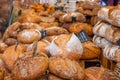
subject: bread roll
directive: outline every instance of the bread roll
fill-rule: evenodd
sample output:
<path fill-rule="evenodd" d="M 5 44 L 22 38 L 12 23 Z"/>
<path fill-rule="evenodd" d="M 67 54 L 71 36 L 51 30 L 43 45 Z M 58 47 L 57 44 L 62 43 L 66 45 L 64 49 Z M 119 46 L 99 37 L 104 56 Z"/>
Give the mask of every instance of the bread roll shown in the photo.
<path fill-rule="evenodd" d="M 65 29 L 61 27 L 51 27 L 44 29 L 46 30 L 46 34 L 47 36 L 51 36 L 63 34 L 68 34 L 69 32 Z"/>
<path fill-rule="evenodd" d="M 111 42 L 116 44 L 117 42 L 120 38 L 120 29 L 112 26 L 112 25 L 109 24 L 104 22 L 99 22 L 94 26 L 93 31 L 93 33 L 98 36 L 103 37 L 109 41 L 111 41 Z"/>
<path fill-rule="evenodd" d="M 82 45 L 78 38 L 73 34 L 63 34 L 57 37 L 53 40 L 48 48 L 49 51 L 51 56 L 61 56 L 67 58 L 78 60 L 81 58 L 82 52 L 83 50 Z"/>
<path fill-rule="evenodd" d="M 119 62 L 120 60 L 120 47 L 115 45 L 109 45 L 111 46 L 106 46 L 104 50 L 103 49 L 103 54 L 107 59 L 112 60 Z"/>
<path fill-rule="evenodd" d="M 37 40 L 40 40 L 41 38 L 41 34 L 39 30 L 35 29 L 26 29 L 18 33 L 17 37 L 18 41 L 20 41 L 22 43 L 27 43 L 28 44 L 33 42 Z"/>
<path fill-rule="evenodd" d="M 70 24 L 69 31 L 77 34 L 78 33 L 82 31 L 83 30 L 84 30 L 88 33 L 87 34 L 91 36 L 92 34 L 93 36 L 92 29 L 92 28 L 89 24 L 85 23 L 73 23 L 71 26 Z"/>
<path fill-rule="evenodd" d="M 21 56 L 24 51 L 22 47 L 23 46 L 18 45 L 17 47 L 15 45 L 8 47 L 4 52 L 4 53 L 2 57 L 2 58 L 6 66 L 9 70 L 12 70 L 14 64 L 17 59 Z"/>
<path fill-rule="evenodd" d="M 85 22 L 86 20 L 85 16 L 83 14 L 76 12 L 70 12 L 72 13 L 67 13 L 63 15 L 59 18 L 59 21 L 63 23 L 73 22 L 72 19 L 74 17 L 75 17 L 77 22 Z"/>
<path fill-rule="evenodd" d="M 120 73 L 119 75 L 120 71 L 120 63 L 117 63 L 115 69 L 114 68 L 114 72 L 116 79 L 116 80 L 120 80 Z"/>
<path fill-rule="evenodd" d="M 120 11 L 120 7 L 116 6 L 107 6 L 102 8 L 101 8 L 98 13 L 98 17 L 103 20 L 108 22 L 113 25 L 120 27 L 120 21 L 119 17 Z"/>
<path fill-rule="evenodd" d="M 40 54 L 42 55 L 39 55 L 36 53 L 33 54 L 33 52 L 27 52 L 23 54 L 27 54 L 16 61 L 13 67 L 12 74 L 14 80 L 27 80 L 25 79 L 32 80 L 36 80 L 37 79 L 44 74 L 48 67 L 48 57 L 44 55 Z"/>
<path fill-rule="evenodd" d="M 27 23 L 22 23 L 20 27 L 20 30 L 27 29 L 36 29 L 40 31 L 44 30 L 44 27 L 40 26 L 40 25 L 35 23 L 31 23 L 25 22 Z"/>
<path fill-rule="evenodd" d="M 53 74 L 58 76 L 64 79 L 73 80 L 83 80 L 84 78 L 84 72 L 82 68 L 80 67 L 79 63 L 73 60 L 72 60 L 65 58 L 55 57 L 51 57 L 49 63 L 49 69 L 52 74 L 53 72 Z"/>
<path fill-rule="evenodd" d="M 106 39 L 95 35 L 93 38 L 93 43 L 97 46 L 103 49 L 107 46 L 109 46 L 113 44 L 107 40 Z"/>
<path fill-rule="evenodd" d="M 116 79 L 112 71 L 109 70 L 102 67 L 101 68 L 99 67 L 89 67 L 91 68 L 87 68 L 85 71 L 85 74 L 86 76 L 84 80 L 116 80 Z"/>
<path fill-rule="evenodd" d="M 96 58 L 100 56 L 101 52 L 100 48 L 99 48 L 94 44 L 90 41 L 88 41 L 83 43 L 82 42 L 83 49 L 83 53 L 81 59 L 92 59 Z"/>

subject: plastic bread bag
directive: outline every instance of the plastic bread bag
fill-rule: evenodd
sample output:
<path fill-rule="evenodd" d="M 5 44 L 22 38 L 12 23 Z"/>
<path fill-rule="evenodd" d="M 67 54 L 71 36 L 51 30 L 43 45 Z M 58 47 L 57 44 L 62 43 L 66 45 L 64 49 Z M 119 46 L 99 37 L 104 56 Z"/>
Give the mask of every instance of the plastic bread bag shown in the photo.
<path fill-rule="evenodd" d="M 120 27 L 120 7 L 116 6 L 106 6 L 108 7 L 104 7 L 100 9 L 98 13 L 98 17 L 103 20 L 108 22 L 113 25 Z"/>
<path fill-rule="evenodd" d="M 83 52 L 82 44 L 81 43 L 77 37 L 77 36 L 74 35 L 76 34 L 63 34 L 57 37 L 53 40 L 48 48 L 49 51 L 51 56 L 59 56 L 71 59 L 79 60 Z"/>
<path fill-rule="evenodd" d="M 112 46 L 106 46 L 104 50 L 103 49 L 103 54 L 107 59 L 112 60 L 118 62 L 120 61 L 120 47 L 115 45 L 110 45 Z"/>

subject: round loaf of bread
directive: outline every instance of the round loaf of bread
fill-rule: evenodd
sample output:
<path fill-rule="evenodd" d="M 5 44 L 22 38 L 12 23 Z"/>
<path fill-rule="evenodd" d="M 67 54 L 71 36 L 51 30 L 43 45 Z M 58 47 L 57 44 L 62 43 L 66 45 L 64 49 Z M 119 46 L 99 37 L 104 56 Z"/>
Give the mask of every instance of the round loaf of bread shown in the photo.
<path fill-rule="evenodd" d="M 41 38 L 41 34 L 39 30 L 35 29 L 26 29 L 20 32 L 19 33 L 17 36 L 18 41 L 21 41 L 19 42 L 29 44 L 37 40 L 40 40 Z"/>
<path fill-rule="evenodd" d="M 63 34 L 58 36 L 57 36 L 51 43 L 49 47 L 48 48 L 49 51 L 51 56 L 60 56 L 66 58 L 77 60 L 79 60 L 81 58 L 82 52 L 83 50 L 82 45 L 78 38 L 73 34 Z"/>
<path fill-rule="evenodd" d="M 51 57 L 49 61 L 49 69 L 52 74 L 53 72 L 53 74 L 58 76 L 64 79 L 73 80 L 83 80 L 84 78 L 84 71 L 79 64 L 79 63 L 73 60 L 72 60 L 65 58 L 55 57 Z"/>
<path fill-rule="evenodd" d="M 101 53 L 101 49 L 99 48 L 94 44 L 90 41 L 89 41 L 82 43 L 83 49 L 83 53 L 81 59 L 93 59 L 99 57 Z"/>
<path fill-rule="evenodd" d="M 116 80 L 116 79 L 112 71 L 109 70 L 102 67 L 89 67 L 91 68 L 87 68 L 85 71 L 85 74 L 86 76 L 84 80 Z"/>

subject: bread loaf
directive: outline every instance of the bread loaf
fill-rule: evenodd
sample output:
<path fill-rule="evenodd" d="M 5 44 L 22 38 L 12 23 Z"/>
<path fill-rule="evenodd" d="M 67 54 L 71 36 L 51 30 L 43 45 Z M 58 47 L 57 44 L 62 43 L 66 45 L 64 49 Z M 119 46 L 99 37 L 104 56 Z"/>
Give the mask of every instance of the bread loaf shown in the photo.
<path fill-rule="evenodd" d="M 70 32 L 78 34 L 76 33 L 78 33 L 82 31 L 83 30 L 84 30 L 88 33 L 87 34 L 91 36 L 92 34 L 93 36 L 92 30 L 92 28 L 89 24 L 85 23 L 72 23 L 74 24 L 70 25 L 69 30 Z"/>
<path fill-rule="evenodd" d="M 49 56 L 49 51 L 48 53 L 47 47 L 48 47 L 50 43 L 48 41 L 44 40 L 45 41 L 39 41 L 35 46 L 35 43 L 32 44 L 28 46 L 27 51 L 33 51 L 35 47 L 37 47 L 36 52 L 36 53 L 40 54 L 43 53 Z"/>
<path fill-rule="evenodd" d="M 120 60 L 120 47 L 115 45 L 109 45 L 111 46 L 106 46 L 103 52 L 103 55 L 108 59 L 113 60 L 119 62 Z"/>
<path fill-rule="evenodd" d="M 100 56 L 101 52 L 100 48 L 99 48 L 94 44 L 90 41 L 88 41 L 83 43 L 82 42 L 83 49 L 83 53 L 81 59 L 92 59 L 96 58 Z"/>
<path fill-rule="evenodd" d="M 9 47 L 4 51 L 4 53 L 2 57 L 2 58 L 5 63 L 6 67 L 10 70 L 14 69 L 13 68 L 13 66 L 15 62 L 22 54 L 24 52 L 22 46 L 19 45 L 17 46 L 14 45 Z"/>
<path fill-rule="evenodd" d="M 91 68 L 87 68 L 85 71 L 85 74 L 86 76 L 84 80 L 116 80 L 116 79 L 112 71 L 109 70 L 102 67 L 101 68 L 99 67 L 89 67 Z"/>
<path fill-rule="evenodd" d="M 41 34 L 39 30 L 35 29 L 26 29 L 18 33 L 17 37 L 18 41 L 20 41 L 22 43 L 27 43 L 28 44 L 33 42 L 37 40 L 40 40 L 41 38 Z"/>
<path fill-rule="evenodd" d="M 79 22 L 85 22 L 86 20 L 85 16 L 83 14 L 76 12 L 70 12 L 72 13 L 67 13 L 63 15 L 59 18 L 59 21 L 63 23 L 72 22 L 73 22 L 72 18 L 75 17 L 76 21 Z"/>
<path fill-rule="evenodd" d="M 51 36 L 63 34 L 68 34 L 69 32 L 65 29 L 61 27 L 53 27 L 55 26 L 44 29 L 46 30 L 46 34 L 47 36 Z"/>
<path fill-rule="evenodd" d="M 101 8 L 98 13 L 98 17 L 103 20 L 108 22 L 113 25 L 120 27 L 120 18 L 119 20 L 120 16 L 119 18 L 120 12 L 120 7 L 116 6 L 107 6 L 102 8 Z"/>
<path fill-rule="evenodd" d="M 94 26 L 93 31 L 93 33 L 98 36 L 103 37 L 109 41 L 116 44 L 117 42 L 120 38 L 120 29 L 112 26 L 112 25 L 109 24 L 104 22 L 99 22 Z"/>
<path fill-rule="evenodd" d="M 72 59 L 79 60 L 81 58 L 82 52 L 83 50 L 82 45 L 78 38 L 73 34 L 63 34 L 59 36 L 54 39 L 51 43 L 48 49 L 50 53 L 51 56 L 59 56 Z"/>
<path fill-rule="evenodd" d="M 27 80 L 25 79 L 31 80 L 35 80 L 42 76 L 44 74 L 48 67 L 48 57 L 44 55 L 40 54 L 42 55 L 38 55 L 37 53 L 30 52 L 27 52 L 23 54 L 27 54 L 23 56 L 18 59 L 15 63 L 13 67 L 12 74 L 14 80 Z"/>
<path fill-rule="evenodd" d="M 56 57 L 52 57 L 51 59 L 50 57 L 49 65 L 49 69 L 52 74 L 53 72 L 53 74 L 58 76 L 64 79 L 73 80 L 80 80 L 84 79 L 84 72 L 82 68 L 80 67 L 79 63 L 73 60 L 72 60 L 65 58 Z"/>
<path fill-rule="evenodd" d="M 117 80 L 120 80 L 120 73 L 119 75 L 120 71 L 120 63 L 117 63 L 115 68 L 114 71 L 115 76 Z"/>
<path fill-rule="evenodd" d="M 107 40 L 106 39 L 95 35 L 93 38 L 93 43 L 97 46 L 103 49 L 107 46 L 109 46 L 113 44 Z"/>

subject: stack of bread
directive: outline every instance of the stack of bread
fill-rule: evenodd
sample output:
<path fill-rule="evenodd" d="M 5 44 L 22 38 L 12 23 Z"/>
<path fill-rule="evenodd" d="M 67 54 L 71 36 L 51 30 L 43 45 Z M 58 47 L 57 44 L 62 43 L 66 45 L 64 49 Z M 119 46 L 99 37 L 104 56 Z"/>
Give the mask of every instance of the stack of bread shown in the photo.
<path fill-rule="evenodd" d="M 94 26 L 98 20 L 100 20 L 97 16 L 98 11 L 99 11 L 102 6 L 98 3 L 90 1 L 82 1 L 78 3 L 77 4 L 77 11 L 84 14 L 85 16 L 86 14 L 87 21 L 86 22 Z"/>
<path fill-rule="evenodd" d="M 119 21 L 120 23 L 119 19 L 120 13 L 120 7 L 118 6 L 108 6 L 101 8 L 98 13 L 98 17 L 102 20 L 100 21 L 94 26 L 93 31 L 93 32 L 95 35 L 93 39 L 93 42 L 99 47 L 103 49 L 103 53 L 104 57 L 105 57 L 110 60 L 112 60 L 116 62 L 117 62 L 117 64 L 114 71 L 115 71 L 115 76 L 116 74 L 117 80 L 119 80 L 120 79 L 119 74 L 119 70 L 120 66 L 119 68 L 120 58 L 120 28 L 119 28 L 120 26 Z"/>
<path fill-rule="evenodd" d="M 100 48 L 93 43 L 91 39 L 93 35 L 92 28 L 93 28 L 90 24 L 86 23 L 83 23 L 86 21 L 86 17 L 83 13 L 77 12 L 72 12 L 66 13 L 59 9 L 55 11 L 55 6 L 52 6 L 44 4 L 35 3 L 31 8 L 27 9 L 23 9 L 20 15 L 13 24 L 10 25 L 6 30 L 1 40 L 0 41 L 0 54 L 1 52 L 0 59 L 0 80 L 116 80 L 116 79 L 113 74 L 113 72 L 109 70 L 102 67 L 91 67 L 87 69 L 84 69 L 80 63 L 81 60 L 87 60 L 98 59 L 101 53 L 101 49 Z M 76 35 L 82 32 L 83 31 L 87 32 L 86 33 L 90 38 L 90 39 L 84 42 L 80 41 L 79 37 Z M 108 45 L 112 43 L 108 42 L 109 43 Z M 100 45 L 104 47 L 102 44 Z"/>

